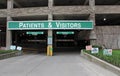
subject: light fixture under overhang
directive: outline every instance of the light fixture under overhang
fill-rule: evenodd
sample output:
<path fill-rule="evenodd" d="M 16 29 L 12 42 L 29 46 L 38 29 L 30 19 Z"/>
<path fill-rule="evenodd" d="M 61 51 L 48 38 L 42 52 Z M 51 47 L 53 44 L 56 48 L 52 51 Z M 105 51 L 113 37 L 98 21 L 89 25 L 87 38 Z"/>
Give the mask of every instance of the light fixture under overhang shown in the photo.
<path fill-rule="evenodd" d="M 106 21 L 106 18 L 102 19 L 105 21 Z"/>

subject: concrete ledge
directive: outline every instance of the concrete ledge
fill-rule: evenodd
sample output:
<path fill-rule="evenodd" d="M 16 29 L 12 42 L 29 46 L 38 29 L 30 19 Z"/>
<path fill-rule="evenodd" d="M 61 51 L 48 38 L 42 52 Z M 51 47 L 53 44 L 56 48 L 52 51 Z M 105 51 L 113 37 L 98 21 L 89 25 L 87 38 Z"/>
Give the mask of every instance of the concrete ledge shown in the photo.
<path fill-rule="evenodd" d="M 81 56 L 89 60 L 90 61 L 95 63 L 106 69 L 107 69 L 116 74 L 119 76 L 120 76 L 120 68 L 117 67 L 113 65 L 102 60 L 98 58 L 87 53 L 83 52 L 83 50 L 81 50 Z"/>
<path fill-rule="evenodd" d="M 12 57 L 18 56 L 22 55 L 22 51 L 16 51 L 18 52 L 13 52 L 5 54 L 1 54 L 0 56 L 0 60 Z"/>

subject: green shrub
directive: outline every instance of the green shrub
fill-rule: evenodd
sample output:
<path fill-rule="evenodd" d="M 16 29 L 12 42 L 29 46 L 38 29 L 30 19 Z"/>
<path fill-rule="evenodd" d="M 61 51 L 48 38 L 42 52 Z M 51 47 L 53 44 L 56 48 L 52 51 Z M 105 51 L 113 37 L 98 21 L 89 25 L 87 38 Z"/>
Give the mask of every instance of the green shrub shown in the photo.
<path fill-rule="evenodd" d="M 0 54 L 10 53 L 11 52 L 15 52 L 11 50 L 0 50 Z"/>
<path fill-rule="evenodd" d="M 109 56 L 103 55 L 103 50 L 100 50 L 98 54 L 91 54 L 91 52 L 89 51 L 83 50 L 87 53 L 90 54 L 99 58 L 105 61 L 114 65 L 118 67 L 120 67 L 120 50 L 113 50 L 113 52 L 112 56 Z"/>

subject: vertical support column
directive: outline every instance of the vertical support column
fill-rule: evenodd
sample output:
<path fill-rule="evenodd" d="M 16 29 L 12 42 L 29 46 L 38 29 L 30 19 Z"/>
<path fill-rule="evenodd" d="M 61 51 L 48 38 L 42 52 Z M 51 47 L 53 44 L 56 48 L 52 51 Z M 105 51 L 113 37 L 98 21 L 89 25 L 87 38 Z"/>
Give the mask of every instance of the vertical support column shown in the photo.
<path fill-rule="evenodd" d="M 12 42 L 12 35 L 10 30 L 7 30 L 7 27 L 6 29 L 6 50 L 9 50 L 10 48 L 10 46 Z M 13 9 L 13 0 L 7 0 L 7 12 L 8 10 L 7 15 L 7 22 L 10 21 L 12 21 L 12 17 L 11 19 L 10 14 L 11 9 Z M 8 28 L 8 25 L 7 26 Z"/>
<path fill-rule="evenodd" d="M 48 41 L 47 50 L 47 54 L 48 56 L 52 56 L 53 54 L 53 30 L 48 30 Z M 49 13 L 48 16 L 48 21 L 52 21 L 53 19 L 52 9 L 53 5 L 53 0 L 48 0 Z"/>
<path fill-rule="evenodd" d="M 91 9 L 89 19 L 93 21 L 95 26 L 95 0 L 89 0 L 89 5 Z"/>
<path fill-rule="evenodd" d="M 90 31 L 90 35 L 89 40 L 90 38 L 90 44 L 92 45 L 96 45 L 96 34 L 94 28 L 95 30 L 95 23 L 96 25 L 95 18 L 95 0 L 89 0 L 89 5 L 91 8 L 90 16 L 89 19 L 93 21 L 94 29 Z"/>
<path fill-rule="evenodd" d="M 0 32 L 0 50 L 1 48 L 1 42 L 2 44 L 1 37 L 1 29 Z"/>

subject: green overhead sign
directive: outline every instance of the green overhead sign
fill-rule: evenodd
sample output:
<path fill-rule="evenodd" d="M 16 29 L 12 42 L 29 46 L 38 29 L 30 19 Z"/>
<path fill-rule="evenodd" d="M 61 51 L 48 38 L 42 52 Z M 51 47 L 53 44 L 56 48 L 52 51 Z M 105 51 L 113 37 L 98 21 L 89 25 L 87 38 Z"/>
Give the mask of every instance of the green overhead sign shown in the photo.
<path fill-rule="evenodd" d="M 39 34 L 44 34 L 44 32 L 26 32 L 26 34 L 38 35 Z"/>
<path fill-rule="evenodd" d="M 93 29 L 93 22 L 91 21 L 9 21 L 7 26 L 8 28 L 8 30 L 29 30 L 44 29 Z"/>
<path fill-rule="evenodd" d="M 55 32 L 58 34 L 74 34 L 74 32 L 69 32 L 71 31 L 67 32 Z"/>

